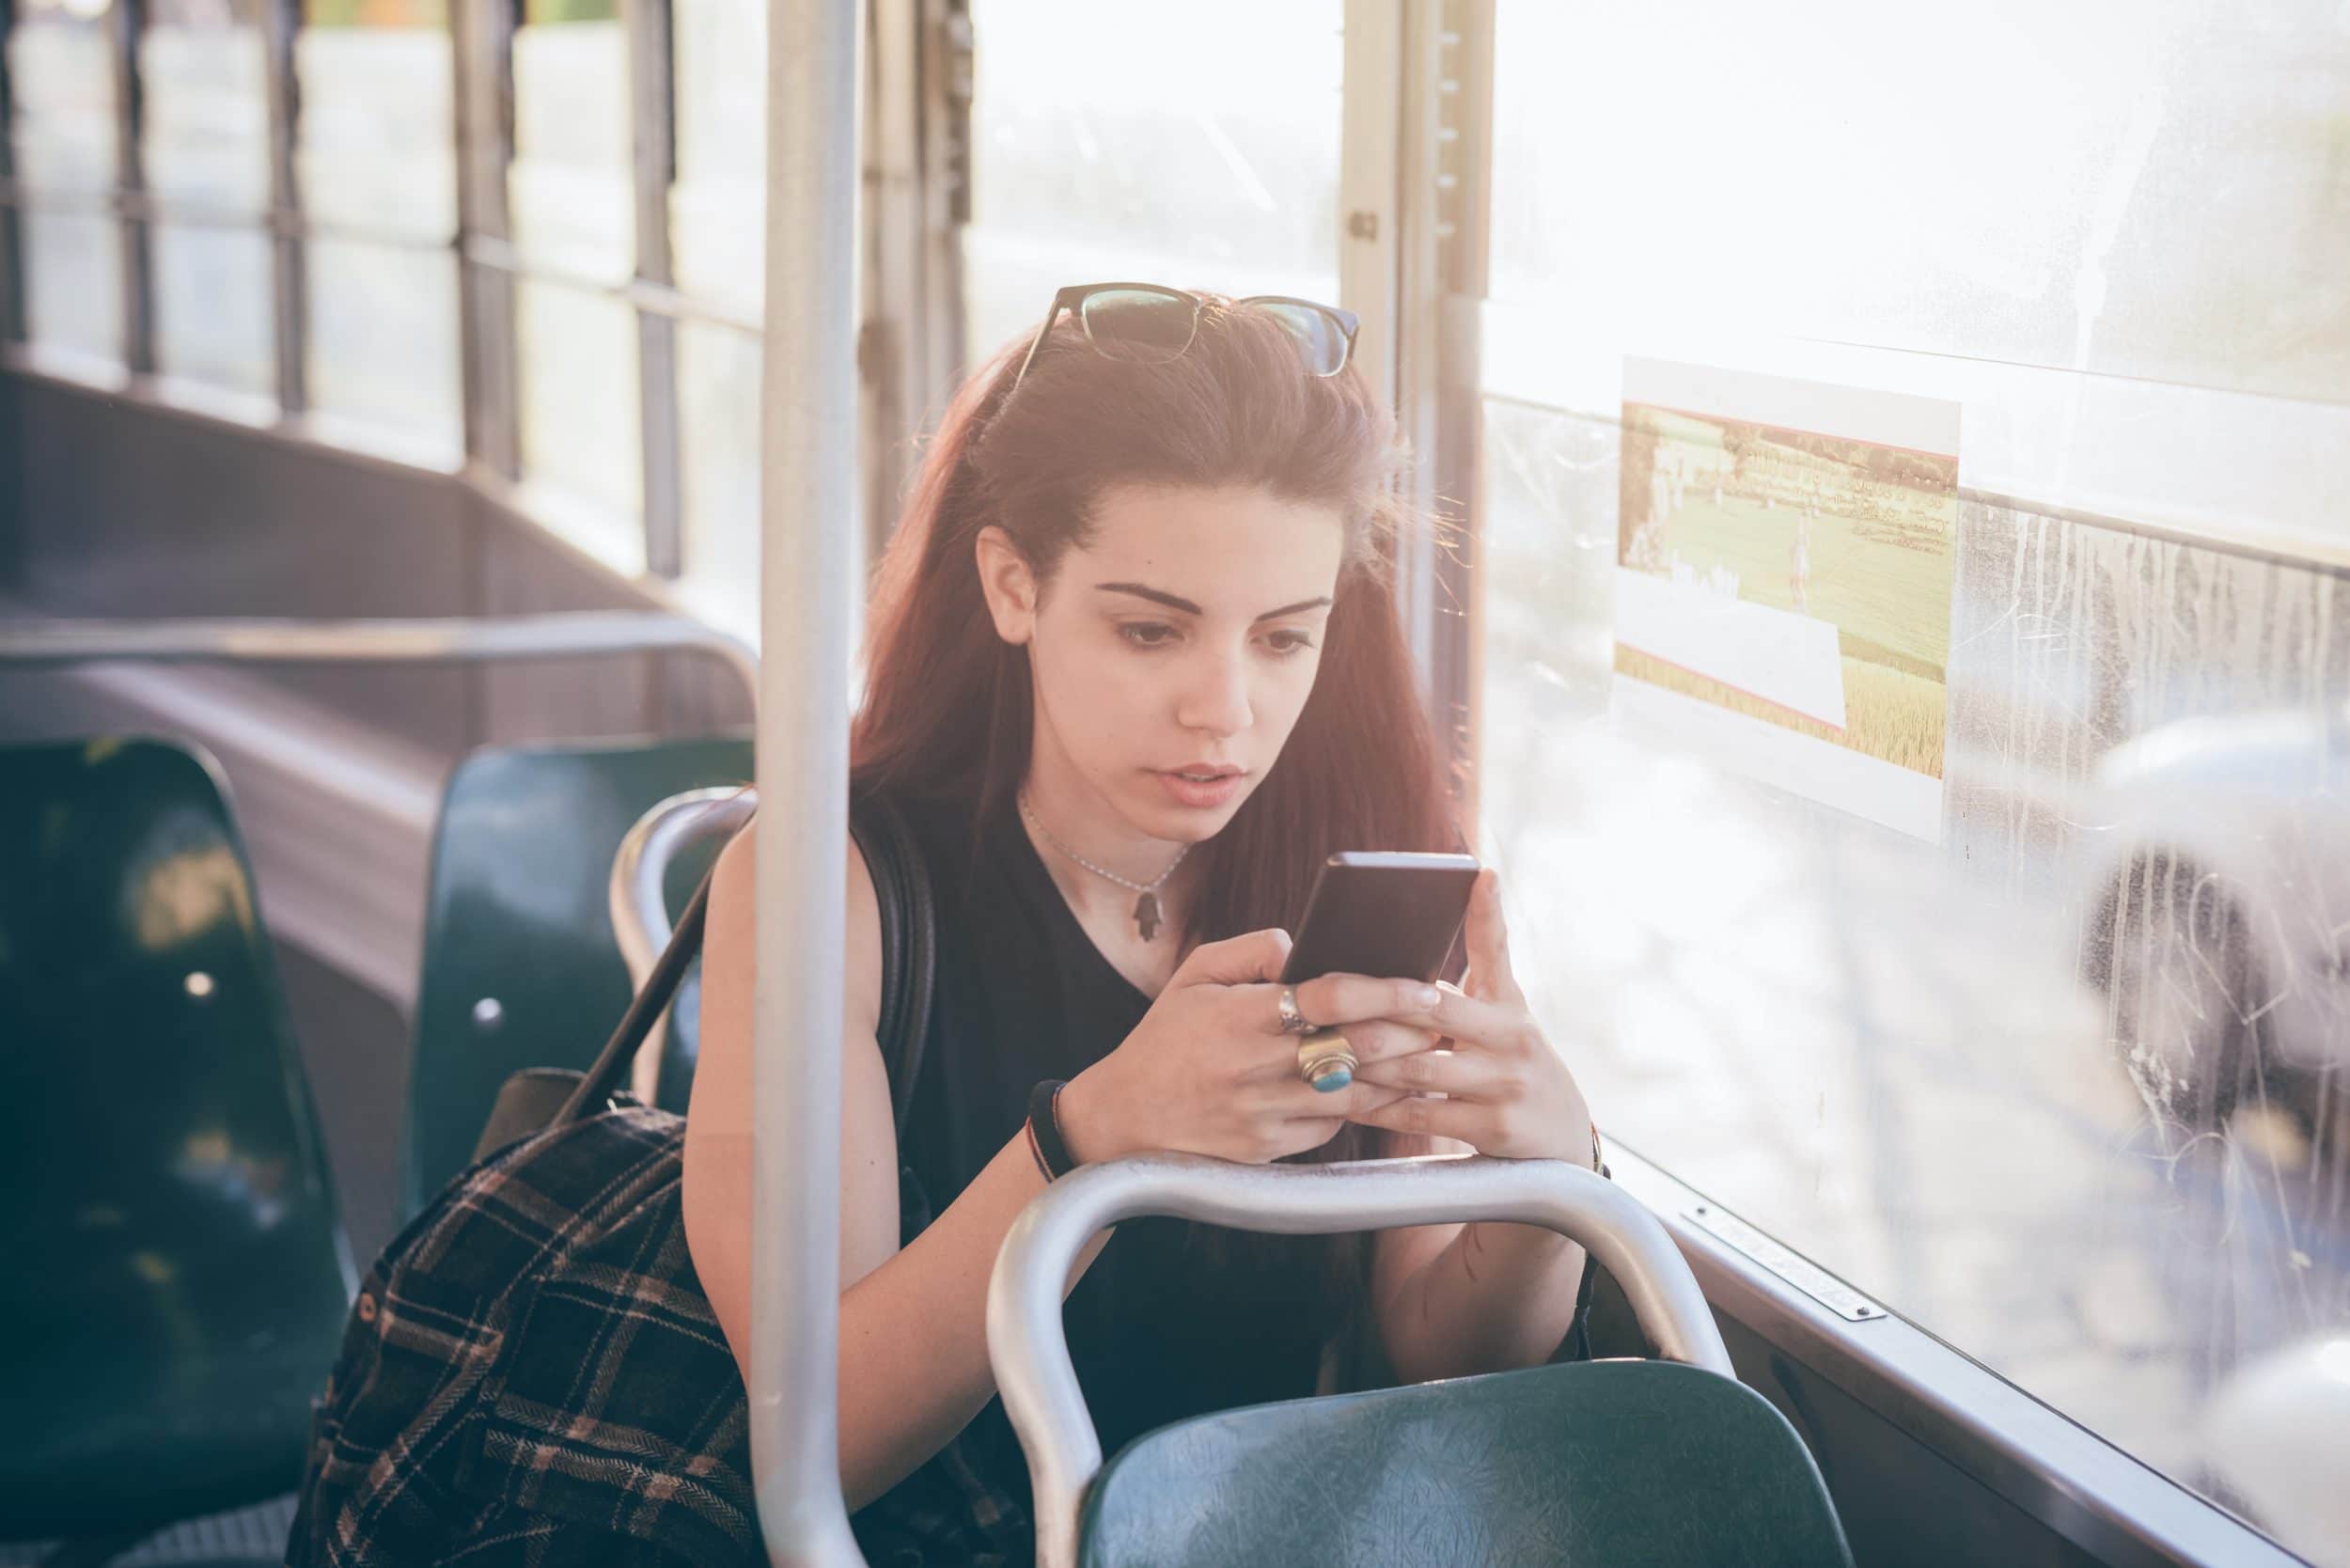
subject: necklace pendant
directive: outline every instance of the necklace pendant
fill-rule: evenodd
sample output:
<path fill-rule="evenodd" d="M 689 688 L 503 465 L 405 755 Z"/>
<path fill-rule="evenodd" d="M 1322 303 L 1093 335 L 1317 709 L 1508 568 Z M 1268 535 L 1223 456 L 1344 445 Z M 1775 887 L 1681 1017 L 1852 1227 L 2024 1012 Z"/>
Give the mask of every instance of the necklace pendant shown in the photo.
<path fill-rule="evenodd" d="M 1161 910 L 1155 892 L 1146 889 L 1140 893 L 1134 913 L 1142 938 L 1146 941 L 1153 940 L 1161 924 Z"/>

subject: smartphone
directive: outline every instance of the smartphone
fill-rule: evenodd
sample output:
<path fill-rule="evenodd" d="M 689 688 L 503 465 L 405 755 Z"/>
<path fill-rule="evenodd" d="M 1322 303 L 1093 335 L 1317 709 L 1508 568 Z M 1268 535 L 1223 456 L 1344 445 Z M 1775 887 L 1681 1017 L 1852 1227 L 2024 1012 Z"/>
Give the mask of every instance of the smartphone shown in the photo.
<path fill-rule="evenodd" d="M 1329 973 L 1351 973 L 1373 977 L 1434 980 L 1441 972 L 1462 928 L 1480 864 L 1474 856 L 1460 854 L 1350 852 L 1332 855 L 1320 868 L 1280 981 L 1291 985 Z"/>

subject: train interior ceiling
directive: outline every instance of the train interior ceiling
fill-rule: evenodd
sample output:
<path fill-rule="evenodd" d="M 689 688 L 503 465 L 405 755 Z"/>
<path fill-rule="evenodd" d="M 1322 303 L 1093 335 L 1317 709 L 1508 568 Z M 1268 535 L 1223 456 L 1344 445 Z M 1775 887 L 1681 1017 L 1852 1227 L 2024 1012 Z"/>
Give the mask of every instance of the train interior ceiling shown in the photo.
<path fill-rule="evenodd" d="M 2037 5 L 1556 7 L 1543 0 L 870 1 L 862 10 L 854 565 L 836 591 L 854 607 L 930 429 L 964 371 L 1023 332 L 1065 283 L 1120 278 L 1342 303 L 1414 452 L 1413 498 L 1460 525 L 1394 563 L 1414 655 L 1470 783 L 1480 854 L 1505 870 L 1518 971 L 1597 1108 L 1613 1173 L 1679 1244 L 1744 1380 L 1801 1434 L 1862 1563 L 2350 1563 L 2350 10 L 2333 0 Z M 310 1211 L 363 1270 L 457 1163 L 419 1121 L 441 1056 L 584 1066 L 630 995 L 606 902 L 620 837 L 663 798 L 750 778 L 768 288 L 768 14 L 752 0 L 12 0 L 0 105 L 0 1039 L 19 1043 L 5 1321 L 44 1322 L 42 1249 L 93 1231 L 44 1095 L 137 1099 L 119 1064 L 55 1060 L 18 1028 L 82 982 L 39 928 L 88 900 L 40 845 L 59 760 L 157 737 L 226 779 L 226 827 L 169 862 L 156 964 L 249 861 L 255 919 L 324 1155 L 316 1178 L 195 1137 L 176 1152 L 178 1227 Z M 192 1561 L 223 1540 L 279 1551 L 299 1469 L 270 1489 L 194 1491 L 110 1547 L 122 1563 Z M 70 1530 L 10 1520 L 78 1438 L 67 1366 L 0 1461 L 0 1563 L 41 1561 Z M 555 650 L 419 652 L 376 622 L 574 631 Z M 192 650 L 206 625 L 373 635 L 377 651 Z M 1602 1291 L 1598 1353 L 1645 1353 L 1624 1296 Z M 450 954 L 465 918 L 506 921 L 515 951 Z M 200 1008 L 215 981 L 192 968 L 152 1015 Z M 690 1056 L 648 1089 L 681 1108 Z"/>

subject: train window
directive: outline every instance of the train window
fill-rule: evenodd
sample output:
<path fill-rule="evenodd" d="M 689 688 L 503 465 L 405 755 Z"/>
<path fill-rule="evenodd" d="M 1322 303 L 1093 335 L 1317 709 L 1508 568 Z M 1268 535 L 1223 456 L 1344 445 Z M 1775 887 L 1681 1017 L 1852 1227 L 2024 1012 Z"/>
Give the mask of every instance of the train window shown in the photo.
<path fill-rule="evenodd" d="M 458 265 L 450 249 L 458 223 L 452 47 L 445 0 L 306 0 L 305 24 L 296 38 L 294 65 L 302 106 L 296 124 L 296 170 L 309 234 L 306 246 L 307 386 L 313 417 L 370 443 L 387 434 L 433 463 L 452 463 L 463 449 Z"/>
<path fill-rule="evenodd" d="M 682 476 L 683 564 L 680 589 L 696 611 L 735 634 L 756 641 L 758 627 L 761 353 L 759 337 L 729 326 L 688 320 L 679 326 L 679 376 Z"/>
<path fill-rule="evenodd" d="M 683 291 L 752 319 L 761 308 L 765 187 L 765 116 L 766 8 L 756 0 L 676 0 L 673 22 L 676 175 L 670 190 L 673 261 L 678 285 Z"/>
<path fill-rule="evenodd" d="M 258 19 L 246 6 L 227 0 L 157 0 L 140 38 L 143 162 L 146 183 L 162 215 L 152 233 L 158 369 L 165 375 L 251 395 L 273 414 L 275 390 L 272 258 L 265 224 L 271 207 L 265 49 Z"/>
<path fill-rule="evenodd" d="M 2015 0 L 1921 14 L 1835 0 L 1651 11 L 1501 0 L 1496 22 L 1491 296 L 1483 338 L 1481 808 L 1539 975 L 1610 1132 L 1748 1220 L 2177 1481 L 2210 1489 L 2205 1404 L 2239 1362 L 2348 1319 L 2350 959 L 2338 912 L 2350 894 L 2342 817 L 2350 651 L 2339 495 L 2350 481 L 2350 199 L 2342 156 L 2350 45 L 2334 5 L 2047 8 Z M 1707 635 L 1785 634 L 1785 677 L 1761 693 L 1706 677 Z"/>
<path fill-rule="evenodd" d="M 766 8 L 757 0 L 675 0 L 673 19 L 677 173 L 670 191 L 672 257 L 678 289 L 722 319 L 681 321 L 678 338 L 683 541 L 682 589 L 697 611 L 754 641 L 758 635 L 758 554 L 760 350 L 753 325 L 762 314 L 764 218 Z"/>
<path fill-rule="evenodd" d="M 28 340 L 70 368 L 76 359 L 94 368 L 120 366 L 122 355 L 122 249 L 110 198 L 118 181 L 117 118 L 108 0 L 20 0 L 7 41 L 16 110 L 11 133 L 19 193 Z"/>
<path fill-rule="evenodd" d="M 1175 26 L 1159 8 L 1072 1 L 973 0 L 976 57 L 971 133 L 973 218 L 964 237 L 967 333 L 974 362 L 1034 322 L 1062 284 L 1128 278 L 1245 293 L 1284 293 L 1338 301 L 1343 4 L 1340 0 L 1277 6 L 1225 0 L 1187 8 Z M 1101 48 L 1103 38 L 1149 39 L 1148 47 Z"/>
<path fill-rule="evenodd" d="M 612 0 L 530 0 L 513 40 L 514 150 L 509 183 L 512 240 L 524 270 L 516 288 L 515 317 L 520 372 L 520 432 L 524 476 L 549 490 L 547 518 L 622 570 L 640 571 L 644 565 L 637 329 L 634 312 L 610 290 L 634 274 L 632 115 L 627 34 Z"/>

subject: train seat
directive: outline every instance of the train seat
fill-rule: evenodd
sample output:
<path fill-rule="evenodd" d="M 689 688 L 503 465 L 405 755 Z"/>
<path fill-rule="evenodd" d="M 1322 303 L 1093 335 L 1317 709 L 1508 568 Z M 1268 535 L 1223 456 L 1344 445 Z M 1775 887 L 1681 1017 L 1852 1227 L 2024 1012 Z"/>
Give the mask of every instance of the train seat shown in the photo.
<path fill-rule="evenodd" d="M 1133 1441 L 1103 1469 L 1086 1500 L 1079 1560 L 1089 1568 L 1276 1561 L 1302 1568 L 1424 1564 L 1819 1565 L 1848 1561 L 1841 1529 L 1813 1461 L 1784 1417 L 1750 1388 L 1709 1371 L 1661 1361 L 1606 1361 L 1545 1366 L 1514 1372 L 1239 1409 L 1181 1422 Z"/>
<path fill-rule="evenodd" d="M 650 808 L 685 791 L 750 781 L 753 751 L 748 737 L 710 737 L 634 744 L 482 748 L 462 760 L 447 781 L 435 832 L 402 1147 L 401 1212 L 413 1216 L 446 1181 L 468 1165 L 500 1084 L 514 1071 L 536 1066 L 586 1068 L 597 1054 L 634 995 L 610 917 L 609 884 L 615 855 L 627 832 Z M 667 871 L 675 901 L 682 903 L 716 852 L 709 843 L 679 856 Z M 660 1103 L 682 1110 L 688 1073 L 665 1071 Z M 672 1031 L 671 1059 L 690 1059 L 690 1029 Z"/>
<path fill-rule="evenodd" d="M 0 1378 L 0 1539 L 129 1542 L 170 1523 L 284 1495 L 300 1482 L 312 1397 L 332 1365 L 351 1299 L 352 1273 L 306 1085 L 257 905 L 253 874 L 212 760 L 179 744 L 141 738 L 0 747 L 0 1031 L 11 1085 L 0 1106 L 0 1159 L 13 1200 L 0 1212 L 0 1328 L 8 1372 Z"/>
<path fill-rule="evenodd" d="M 1695 1279 L 1662 1225 L 1628 1193 L 1585 1168 L 1555 1161 L 1438 1157 L 1258 1168 L 1185 1155 L 1148 1154 L 1082 1168 L 1054 1182 L 1027 1204 L 1000 1248 L 990 1283 L 986 1333 L 999 1393 L 1029 1462 L 1040 1568 L 1199 1568 L 1237 1562 L 1280 1562 L 1288 1568 L 1402 1568 L 1408 1564 L 1846 1565 L 1851 1553 L 1816 1464 L 1785 1417 L 1734 1377 L 1726 1347 Z M 1070 1357 L 1061 1315 L 1061 1289 L 1083 1247 L 1101 1230 L 1150 1214 L 1294 1235 L 1495 1218 L 1544 1226 L 1581 1242 L 1618 1282 L 1657 1359 L 1574 1363 L 1234 1409 L 1178 1422 L 1132 1441 L 1106 1466 Z"/>

